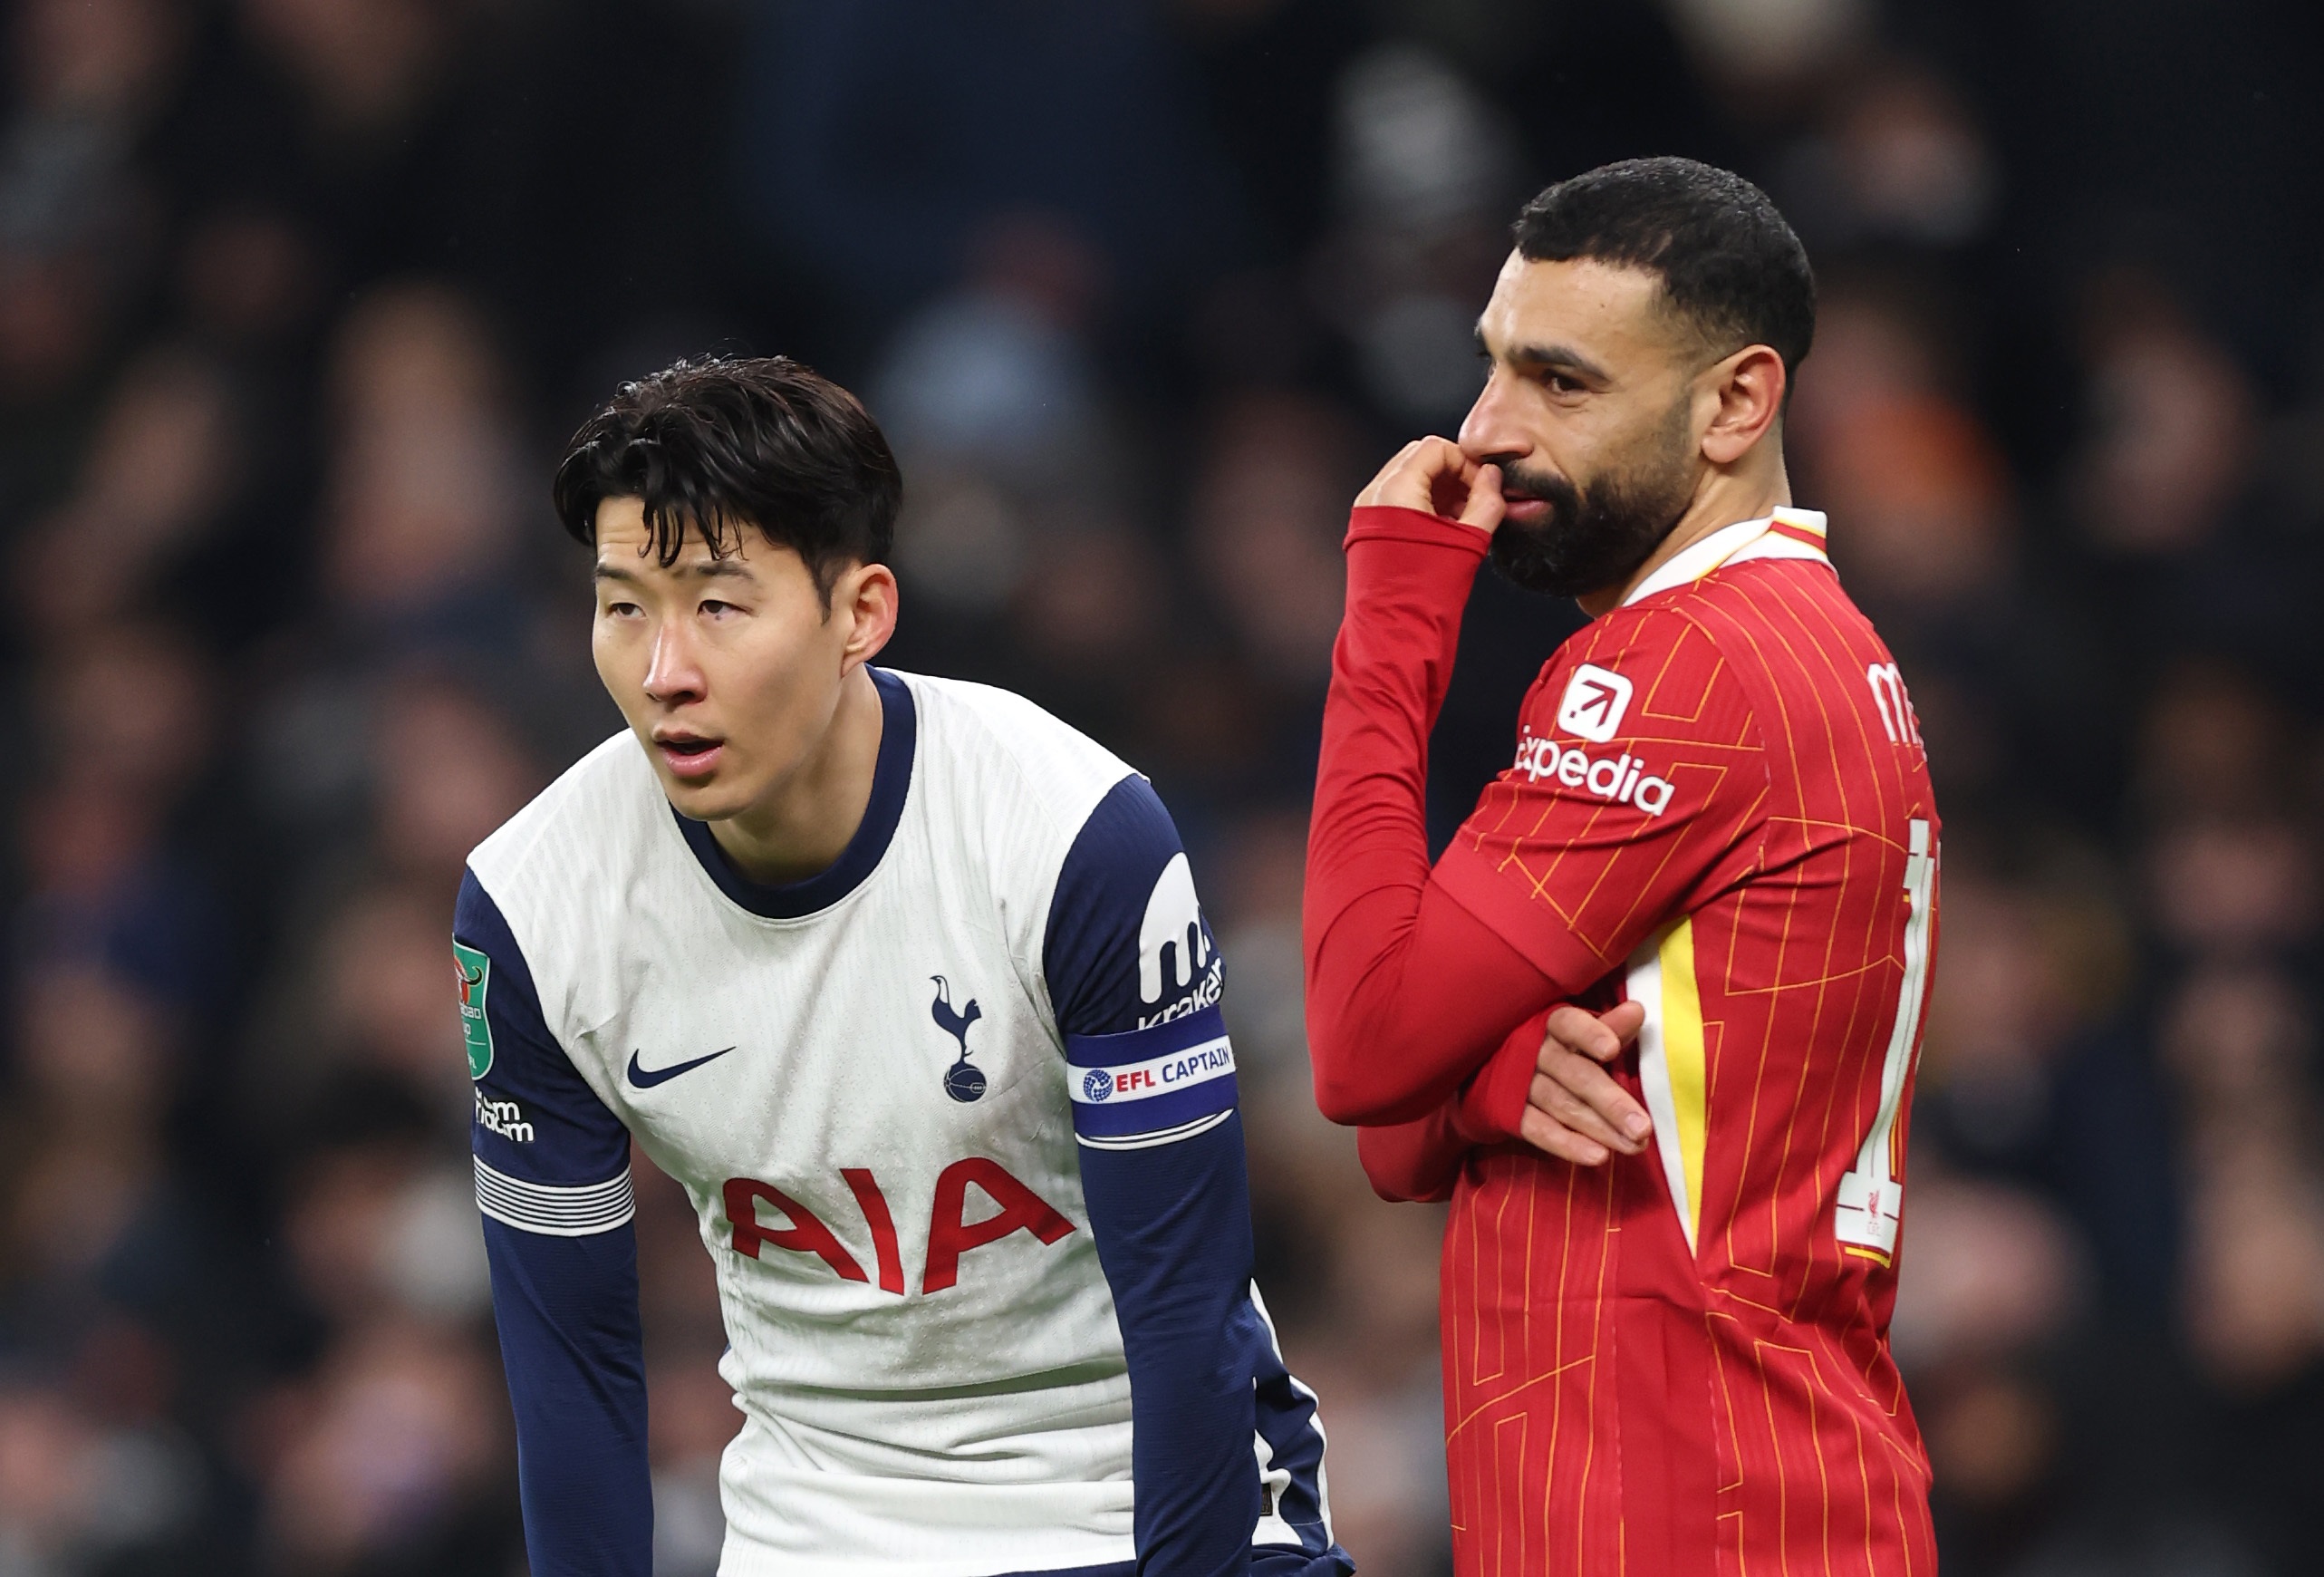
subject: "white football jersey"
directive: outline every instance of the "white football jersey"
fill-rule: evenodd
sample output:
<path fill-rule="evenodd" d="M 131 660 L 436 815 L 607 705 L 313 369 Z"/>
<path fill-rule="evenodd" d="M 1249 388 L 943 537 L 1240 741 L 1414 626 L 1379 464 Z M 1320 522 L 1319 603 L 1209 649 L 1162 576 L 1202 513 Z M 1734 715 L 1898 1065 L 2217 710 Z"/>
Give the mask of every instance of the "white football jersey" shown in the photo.
<path fill-rule="evenodd" d="M 1218 1496 L 1162 1486 L 1162 1466 L 1133 1465 L 1133 1377 L 1138 1312 L 1117 1308 L 1114 1282 L 1231 1259 L 1221 1342 L 1246 1346 L 1245 1539 L 1334 1571 L 1313 1399 L 1286 1375 L 1249 1276 L 1248 1218 L 1174 1247 L 1143 1195 L 1196 1145 L 1233 1146 L 1233 1189 L 1242 1186 L 1231 1049 L 1216 1015 L 1222 971 L 1185 861 L 1145 785 L 1117 758 L 1017 695 L 975 684 L 877 672 L 884 714 L 880 765 L 863 827 L 831 871 L 786 888 L 754 885 L 733 867 L 703 827 L 676 816 L 633 734 L 609 739 L 473 852 L 456 938 L 477 1103 L 476 1169 L 523 1437 L 530 1372 L 511 1303 L 546 1307 L 580 1241 L 628 1232 L 627 1134 L 689 1195 L 716 1270 L 729 1347 L 721 1366 L 745 1419 L 723 1462 L 727 1577 L 1061 1572 L 1127 1563 L 1138 1554 L 1140 1496 Z M 1120 1227 L 1084 1193 L 1091 1156 L 1119 1172 Z M 553 1419 L 572 1380 L 549 1353 L 530 1401 Z M 529 1444 L 544 1462 L 568 1445 L 539 1423 Z"/>

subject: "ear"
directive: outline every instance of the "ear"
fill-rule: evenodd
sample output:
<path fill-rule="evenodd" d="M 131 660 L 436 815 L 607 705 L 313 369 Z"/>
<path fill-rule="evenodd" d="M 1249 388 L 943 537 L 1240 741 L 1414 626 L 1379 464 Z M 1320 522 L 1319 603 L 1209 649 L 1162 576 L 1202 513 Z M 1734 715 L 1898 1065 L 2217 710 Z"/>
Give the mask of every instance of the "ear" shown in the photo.
<path fill-rule="evenodd" d="M 858 564 L 843 572 L 834 585 L 831 597 L 832 615 L 845 622 L 847 627 L 842 650 L 843 673 L 876 656 L 892 636 L 898 614 L 898 585 L 893 572 L 883 564 Z"/>
<path fill-rule="evenodd" d="M 1703 457 L 1716 466 L 1732 466 L 1752 450 L 1779 421 L 1788 382 L 1781 358 L 1770 345 L 1754 344 L 1734 353 L 1704 372 L 1703 394 L 1715 403 L 1701 444 Z"/>

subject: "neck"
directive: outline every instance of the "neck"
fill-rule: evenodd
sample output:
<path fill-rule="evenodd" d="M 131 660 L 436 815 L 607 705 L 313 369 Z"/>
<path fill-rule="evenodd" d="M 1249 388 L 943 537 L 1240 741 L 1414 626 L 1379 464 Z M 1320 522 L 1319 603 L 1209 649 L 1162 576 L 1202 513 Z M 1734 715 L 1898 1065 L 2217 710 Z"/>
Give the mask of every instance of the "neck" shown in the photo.
<path fill-rule="evenodd" d="M 1652 555 L 1621 585 L 1583 595 L 1577 601 L 1594 618 L 1619 606 L 1642 584 L 1668 561 L 1701 539 L 1731 524 L 1769 517 L 1776 508 L 1790 505 L 1791 495 L 1780 450 L 1772 440 L 1760 444 L 1734 468 L 1708 469 L 1690 505 Z"/>
<path fill-rule="evenodd" d="M 829 723 L 814 750 L 762 800 L 734 817 L 708 823 L 714 839 L 745 876 L 762 884 L 777 885 L 803 881 L 830 868 L 845 850 L 866 813 L 873 785 L 884 726 L 883 705 L 868 667 L 860 665 L 842 681 L 839 699 Z"/>

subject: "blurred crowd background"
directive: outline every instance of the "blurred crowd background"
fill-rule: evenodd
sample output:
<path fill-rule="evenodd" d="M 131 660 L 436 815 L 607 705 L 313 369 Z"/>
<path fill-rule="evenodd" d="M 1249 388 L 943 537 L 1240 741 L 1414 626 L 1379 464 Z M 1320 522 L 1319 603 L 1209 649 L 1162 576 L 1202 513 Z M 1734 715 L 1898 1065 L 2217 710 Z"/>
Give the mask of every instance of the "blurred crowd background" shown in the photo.
<path fill-rule="evenodd" d="M 1799 502 L 1828 511 L 1841 575 L 1899 654 L 1924 725 L 1946 823 L 1943 942 L 1916 1110 L 1897 1342 L 1935 1465 L 1946 1572 L 1965 1577 L 2256 1577 L 2314 1571 L 2324 1475 L 2324 1093 L 2318 1065 L 2324 717 L 2324 10 L 2290 0 L 14 0 L 0 92 L 0 1577 L 218 1573 L 513 1575 L 523 1569 L 510 1440 L 464 1148 L 468 1098 L 446 947 L 450 902 L 467 849 L 618 721 L 588 669 L 585 563 L 545 504 L 561 440 L 620 379 L 707 350 L 796 353 L 863 392 L 907 469 L 897 663 L 1020 688 L 1150 772 L 1179 818 L 1230 966 L 1265 1282 L 1295 1366 L 1321 1390 L 1343 1542 L 1379 1577 L 1445 1570 L 1432 1208 L 1381 1205 L 1307 1092 L 1297 931 L 1305 816 L 1350 497 L 1399 442 L 1455 427 L 1481 375 L 1469 334 L 1526 194 L 1611 157 L 1680 151 L 1738 167 L 1770 189 L 1808 240 L 1825 294 L 1787 437 Z M 720 1537 L 714 1464 L 737 1419 L 712 1368 L 722 1340 L 709 1272 L 681 1195 L 660 1178 L 640 1198 L 662 1577 L 707 1577 Z M 1508 755 L 1517 698 L 1577 614 L 1482 581 L 1435 756 L 1440 837 Z"/>

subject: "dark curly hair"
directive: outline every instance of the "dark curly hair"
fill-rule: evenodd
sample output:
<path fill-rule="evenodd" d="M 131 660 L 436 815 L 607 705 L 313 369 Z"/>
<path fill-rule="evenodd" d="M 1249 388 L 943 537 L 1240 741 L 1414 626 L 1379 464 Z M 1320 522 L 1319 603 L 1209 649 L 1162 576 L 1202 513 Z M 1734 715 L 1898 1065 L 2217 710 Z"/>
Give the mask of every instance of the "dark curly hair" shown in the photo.
<path fill-rule="evenodd" d="M 746 527 L 801 556 L 826 602 L 838 574 L 850 564 L 883 562 L 891 556 L 902 491 L 901 473 L 881 431 L 854 395 L 794 360 L 772 357 L 686 360 L 623 386 L 575 432 L 553 482 L 554 507 L 567 530 L 583 544 L 594 544 L 597 508 L 607 498 L 638 497 L 661 564 L 674 563 L 690 527 L 719 557 L 735 549 Z"/>
<path fill-rule="evenodd" d="M 1659 274 L 1668 305 L 1721 357 L 1751 343 L 1766 343 L 1779 355 L 1787 373 L 1787 402 L 1792 380 L 1812 344 L 1816 314 L 1816 283 L 1803 247 L 1773 203 L 1757 186 L 1731 171 L 1683 158 L 1658 157 L 1611 163 L 1550 186 L 1525 205 L 1512 228 L 1518 252 L 1530 260 L 1563 261 L 1579 258 Z"/>

